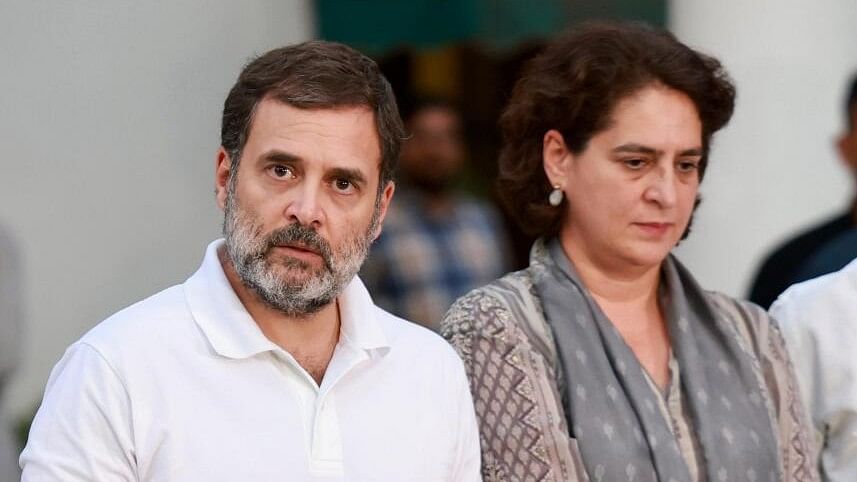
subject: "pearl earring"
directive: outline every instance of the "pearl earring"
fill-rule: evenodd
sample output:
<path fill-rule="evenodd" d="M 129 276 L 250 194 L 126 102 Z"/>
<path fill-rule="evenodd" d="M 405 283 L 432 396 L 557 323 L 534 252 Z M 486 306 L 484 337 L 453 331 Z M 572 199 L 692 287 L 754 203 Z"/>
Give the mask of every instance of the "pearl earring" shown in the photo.
<path fill-rule="evenodd" d="M 561 190 L 559 185 L 554 185 L 553 188 L 548 197 L 548 201 L 551 206 L 556 207 L 560 205 L 563 199 L 564 195 L 563 191 Z"/>

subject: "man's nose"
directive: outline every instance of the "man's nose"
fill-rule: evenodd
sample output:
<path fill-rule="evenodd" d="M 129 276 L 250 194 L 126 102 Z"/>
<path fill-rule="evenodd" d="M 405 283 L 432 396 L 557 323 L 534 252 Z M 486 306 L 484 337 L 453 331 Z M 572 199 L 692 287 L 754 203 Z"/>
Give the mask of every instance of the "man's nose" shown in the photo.
<path fill-rule="evenodd" d="M 290 198 L 283 215 L 291 222 L 297 222 L 303 225 L 317 229 L 321 226 L 323 219 L 323 211 L 320 200 L 321 193 L 319 188 L 311 185 L 310 183 L 305 183 L 300 186 L 296 186 L 289 194 Z"/>

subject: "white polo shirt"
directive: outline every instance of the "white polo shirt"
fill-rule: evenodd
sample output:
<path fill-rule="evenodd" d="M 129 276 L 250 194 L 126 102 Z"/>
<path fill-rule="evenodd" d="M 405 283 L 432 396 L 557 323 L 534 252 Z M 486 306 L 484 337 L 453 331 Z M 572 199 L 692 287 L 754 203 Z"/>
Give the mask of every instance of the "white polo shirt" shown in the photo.
<path fill-rule="evenodd" d="M 377 309 L 361 282 L 356 277 L 339 297 L 341 336 L 320 387 L 290 355 L 266 338 L 242 305 L 227 280 L 216 254 L 222 240 L 209 244 L 202 267 L 183 284 L 165 290 L 106 319 L 69 348 L 51 374 L 43 401 L 20 459 L 24 481 L 336 481 L 480 481 L 478 432 L 464 368 L 453 349 L 436 334 Z"/>
<path fill-rule="evenodd" d="M 857 346 L 857 261 L 853 261 L 839 271 L 791 286 L 772 305 L 770 313 L 779 323 L 794 365 L 802 398 L 815 430 L 816 441 L 819 448 L 818 464 L 823 480 L 830 482 L 854 482 L 857 478 L 857 356 L 854 351 Z"/>

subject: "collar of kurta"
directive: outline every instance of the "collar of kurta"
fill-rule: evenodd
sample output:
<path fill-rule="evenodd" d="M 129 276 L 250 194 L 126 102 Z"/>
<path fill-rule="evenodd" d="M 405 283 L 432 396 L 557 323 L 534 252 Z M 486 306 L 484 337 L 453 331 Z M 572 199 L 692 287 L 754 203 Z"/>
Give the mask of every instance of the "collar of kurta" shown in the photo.
<path fill-rule="evenodd" d="M 281 350 L 280 348 L 266 337 L 242 303 L 228 281 L 218 256 L 218 251 L 224 244 L 224 239 L 218 239 L 208 245 L 202 265 L 183 285 L 189 308 L 195 321 L 215 352 L 224 357 L 236 359 L 248 358 L 264 352 Z M 367 290 L 356 275 L 337 298 L 341 317 L 340 338 L 339 342 L 367 352 L 368 356 L 383 355 L 389 350 L 390 344 L 377 316 L 377 310 Z"/>

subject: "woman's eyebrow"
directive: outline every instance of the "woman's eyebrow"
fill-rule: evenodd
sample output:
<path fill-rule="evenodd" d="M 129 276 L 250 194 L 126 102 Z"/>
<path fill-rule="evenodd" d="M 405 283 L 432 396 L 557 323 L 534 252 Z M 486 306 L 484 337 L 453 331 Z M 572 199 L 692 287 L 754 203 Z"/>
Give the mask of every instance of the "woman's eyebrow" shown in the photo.
<path fill-rule="evenodd" d="M 612 151 L 616 153 L 627 153 L 651 155 L 658 157 L 664 153 L 659 150 L 639 144 L 633 143 L 629 143 L 615 147 Z M 702 156 L 702 147 L 695 147 L 684 150 L 679 153 L 680 156 Z"/>
<path fill-rule="evenodd" d="M 628 143 L 616 147 L 612 149 L 613 152 L 618 153 L 634 153 L 639 154 L 654 155 L 656 156 L 661 154 L 661 151 L 656 149 L 639 144 L 633 143 Z"/>

